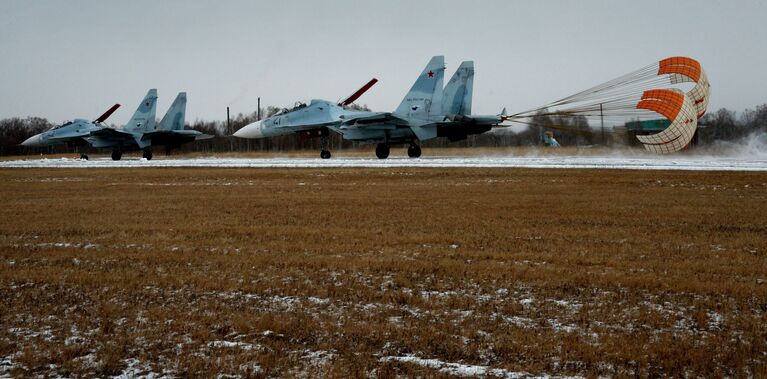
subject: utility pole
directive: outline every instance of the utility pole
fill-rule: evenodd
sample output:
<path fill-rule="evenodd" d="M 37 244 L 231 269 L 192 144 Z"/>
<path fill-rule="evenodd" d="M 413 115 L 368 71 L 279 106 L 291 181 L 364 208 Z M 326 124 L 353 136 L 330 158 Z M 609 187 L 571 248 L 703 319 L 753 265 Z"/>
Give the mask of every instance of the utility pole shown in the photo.
<path fill-rule="evenodd" d="M 603 146 L 606 146 L 605 134 L 604 127 L 603 107 L 603 106 L 602 102 L 601 104 L 600 102 L 600 109 L 601 129 L 601 134 Z"/>
<path fill-rule="evenodd" d="M 227 136 L 229 136 L 230 146 L 230 152 L 233 151 L 233 138 L 231 137 L 232 133 L 230 121 L 230 110 L 228 106 L 227 105 L 226 111 L 227 109 L 227 122 L 226 126 L 227 132 Z"/>
<path fill-rule="evenodd" d="M 260 105 L 260 97 L 258 97 L 257 104 L 257 120 L 261 120 Z"/>

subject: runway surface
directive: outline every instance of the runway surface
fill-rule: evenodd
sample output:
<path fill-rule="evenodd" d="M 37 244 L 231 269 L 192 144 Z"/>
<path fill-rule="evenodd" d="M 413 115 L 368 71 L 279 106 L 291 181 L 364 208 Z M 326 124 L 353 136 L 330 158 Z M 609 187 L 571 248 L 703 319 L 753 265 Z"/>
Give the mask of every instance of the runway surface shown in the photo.
<path fill-rule="evenodd" d="M 653 156 L 628 157 L 622 156 L 488 156 L 484 157 L 434 156 L 415 159 L 396 157 L 383 160 L 373 158 L 345 157 L 328 159 L 280 157 L 268 158 L 220 158 L 212 157 L 184 158 L 162 157 L 151 160 L 126 158 L 120 161 L 113 161 L 108 157 L 86 160 L 65 158 L 53 159 L 12 160 L 0 162 L 0 168 L 127 168 L 150 167 L 213 167 L 236 168 L 309 168 L 317 167 L 338 168 L 434 167 L 519 168 L 570 168 L 603 169 L 666 170 L 722 171 L 767 171 L 767 156 L 746 157 L 686 156 L 681 157 Z"/>

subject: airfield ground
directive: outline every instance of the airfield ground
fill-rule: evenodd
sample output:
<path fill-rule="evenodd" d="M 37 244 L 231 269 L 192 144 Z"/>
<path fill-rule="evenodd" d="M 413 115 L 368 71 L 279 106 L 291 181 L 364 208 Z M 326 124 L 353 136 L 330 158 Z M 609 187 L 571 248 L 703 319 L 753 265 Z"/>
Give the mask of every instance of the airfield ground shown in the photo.
<path fill-rule="evenodd" d="M 532 169 L 387 168 L 371 169 L 275 169 L 126 168 L 120 169 L 0 169 L 0 375 L 136 375 L 213 376 L 220 374 L 263 376 L 441 376 L 473 374 L 512 377 L 531 375 L 686 376 L 767 376 L 767 173 Z"/>

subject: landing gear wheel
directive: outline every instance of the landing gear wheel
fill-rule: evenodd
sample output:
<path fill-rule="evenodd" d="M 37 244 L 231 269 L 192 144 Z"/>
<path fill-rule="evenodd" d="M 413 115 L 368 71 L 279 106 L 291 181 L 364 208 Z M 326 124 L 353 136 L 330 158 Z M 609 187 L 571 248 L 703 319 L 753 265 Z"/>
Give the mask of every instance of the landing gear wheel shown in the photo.
<path fill-rule="evenodd" d="M 112 156 L 112 160 L 116 161 L 120 160 L 122 156 L 122 152 L 117 150 L 114 150 L 112 153 L 111 158 Z"/>
<path fill-rule="evenodd" d="M 144 150 L 142 155 L 144 159 L 151 160 L 153 156 L 153 154 L 151 150 Z"/>
<path fill-rule="evenodd" d="M 380 159 L 387 159 L 390 153 L 390 148 L 389 144 L 381 143 L 377 145 L 376 150 L 376 156 Z"/>
<path fill-rule="evenodd" d="M 328 159 L 332 156 L 329 150 L 329 129 L 324 127 L 320 129 L 320 143 L 321 151 L 320 155 L 321 159 Z"/>
<path fill-rule="evenodd" d="M 419 158 L 421 155 L 421 150 L 420 146 L 413 144 L 408 147 L 408 151 L 407 152 L 409 157 L 412 158 Z"/>
<path fill-rule="evenodd" d="M 84 154 L 81 154 L 80 157 L 81 160 L 87 160 L 89 159 L 88 155 Z"/>

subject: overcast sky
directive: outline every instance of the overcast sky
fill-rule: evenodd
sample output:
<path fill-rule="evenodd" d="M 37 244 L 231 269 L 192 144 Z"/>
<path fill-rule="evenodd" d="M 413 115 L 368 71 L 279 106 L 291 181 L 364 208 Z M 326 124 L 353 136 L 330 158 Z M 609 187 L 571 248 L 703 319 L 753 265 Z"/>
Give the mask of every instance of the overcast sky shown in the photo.
<path fill-rule="evenodd" d="M 115 102 L 124 104 L 108 122 L 124 124 L 149 88 L 159 88 L 158 118 L 166 111 L 178 91 L 188 91 L 187 121 L 225 119 L 225 106 L 231 106 L 233 114 L 254 112 L 258 95 L 264 105 L 285 105 L 297 99 L 321 98 L 333 101 L 349 94 L 374 76 L 381 81 L 357 102 L 378 111 L 393 111 L 432 55 L 446 55 L 447 79 L 462 60 L 475 60 L 474 113 L 498 113 L 506 106 L 510 113 L 536 107 L 670 56 L 683 54 L 700 60 L 712 83 L 711 109 L 725 107 L 739 111 L 767 102 L 767 2 L 763 1 L 413 1 L 144 1 L 22 1 L 0 0 L 0 118 L 39 116 L 58 122 L 77 117 L 95 118 Z"/>

